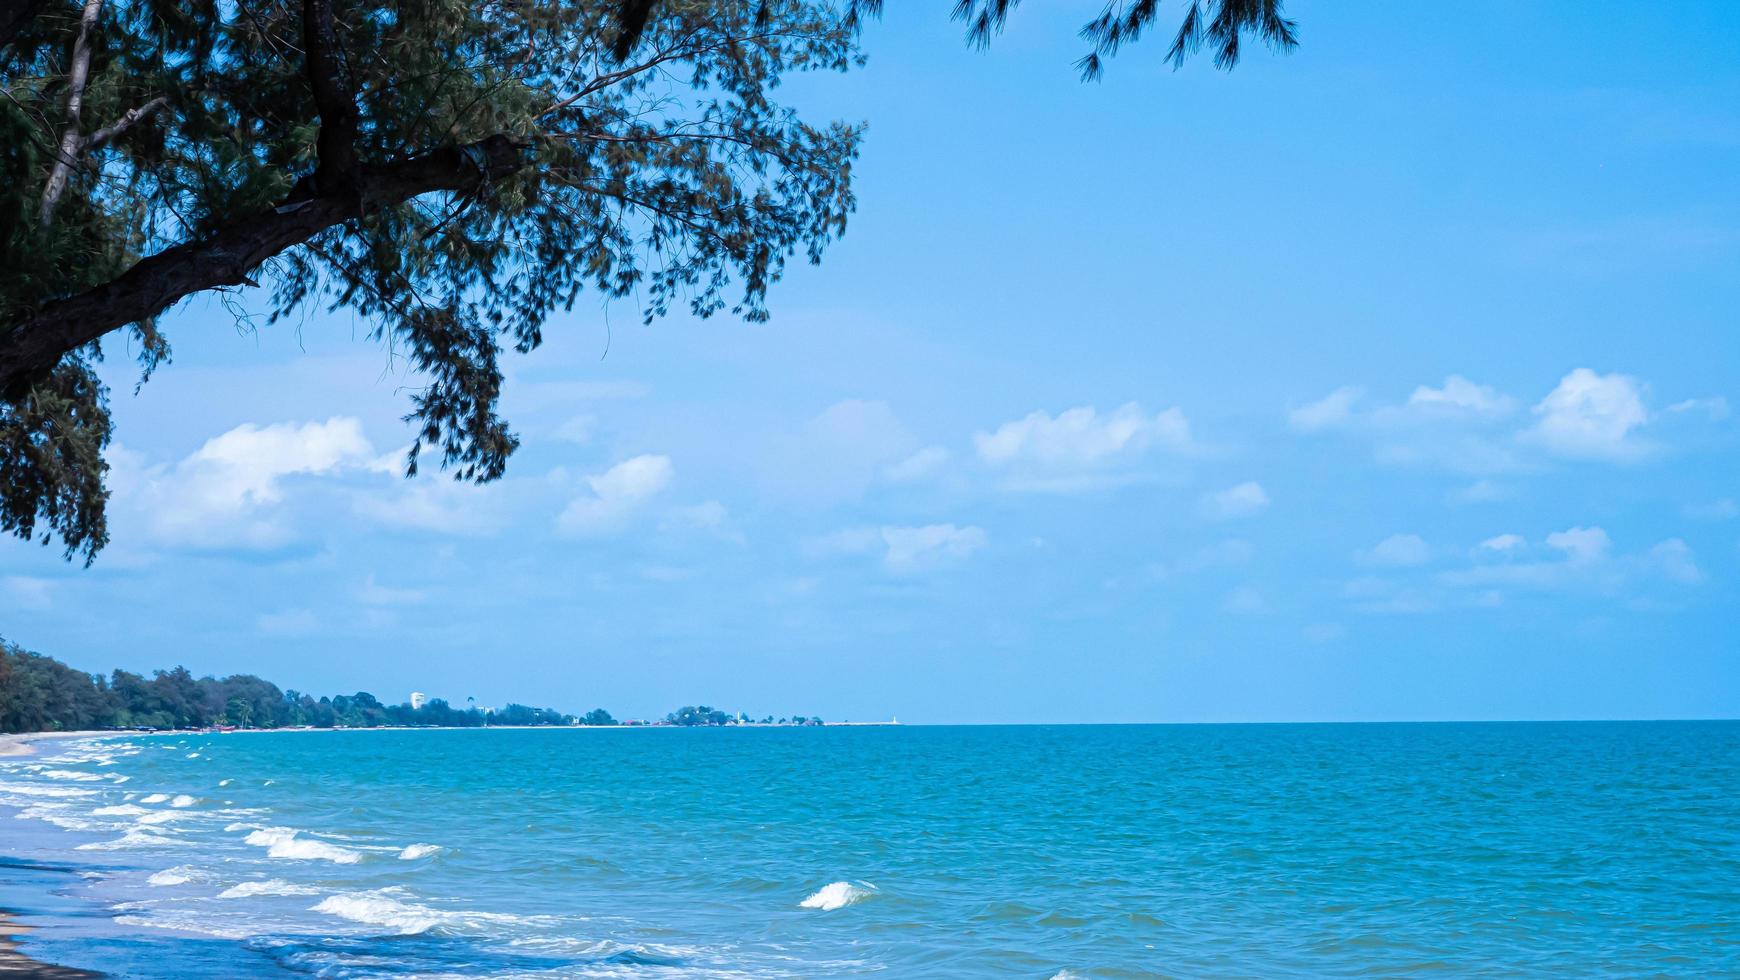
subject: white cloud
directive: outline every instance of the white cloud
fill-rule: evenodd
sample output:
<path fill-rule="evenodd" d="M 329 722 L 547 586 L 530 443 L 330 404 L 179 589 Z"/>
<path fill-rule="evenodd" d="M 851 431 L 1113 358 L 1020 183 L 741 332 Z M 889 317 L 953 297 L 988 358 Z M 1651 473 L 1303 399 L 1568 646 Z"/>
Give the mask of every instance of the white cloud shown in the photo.
<path fill-rule="evenodd" d="M 1663 541 L 1653 547 L 1649 553 L 1649 558 L 1659 572 L 1670 580 L 1684 584 L 1697 584 L 1703 581 L 1703 573 L 1696 563 L 1690 548 L 1682 539 L 1672 538 Z"/>
<path fill-rule="evenodd" d="M 1556 455 L 1572 458 L 1625 461 L 1638 459 L 1650 448 L 1633 436 L 1648 420 L 1639 385 L 1633 378 L 1615 373 L 1602 376 L 1587 368 L 1578 368 L 1563 377 L 1556 388 L 1535 406 L 1536 423 L 1522 434 L 1522 438 Z"/>
<path fill-rule="evenodd" d="M 1418 386 L 1408 400 L 1408 406 L 1413 409 L 1430 413 L 1445 414 L 1466 414 L 1483 417 L 1498 417 L 1509 413 L 1515 409 L 1515 400 L 1500 393 L 1490 386 L 1480 385 L 1458 375 L 1449 375 L 1440 388 Z"/>
<path fill-rule="evenodd" d="M 143 515 L 149 533 L 164 543 L 189 546 L 274 547 L 285 543 L 294 535 L 282 510 L 286 478 L 375 469 L 377 458 L 357 418 L 335 417 L 323 422 L 241 425 L 210 440 L 175 466 L 144 466 L 135 454 L 117 452 L 114 488 L 120 505 Z"/>
<path fill-rule="evenodd" d="M 572 499 L 558 518 L 557 525 L 562 533 L 579 536 L 599 536 L 620 530 L 646 501 L 668 487 L 674 475 L 674 468 L 668 456 L 648 454 L 634 457 L 616 465 L 604 472 L 586 478 L 590 493 Z"/>
<path fill-rule="evenodd" d="M 1038 410 L 1019 420 L 1004 423 L 993 432 L 976 433 L 973 440 L 980 459 L 990 465 L 1027 474 L 1027 478 L 1015 480 L 1012 486 L 1024 489 L 1079 489 L 1106 485 L 1105 472 L 1130 465 L 1153 448 L 1178 453 L 1189 451 L 1192 443 L 1188 422 L 1180 408 L 1170 408 L 1150 416 L 1133 401 L 1102 417 L 1092 405 L 1069 408 L 1055 417 Z"/>
<path fill-rule="evenodd" d="M 1681 585 L 1696 585 L 1705 578 L 1689 546 L 1679 538 L 1666 539 L 1644 553 L 1616 554 L 1610 535 L 1601 527 L 1574 527 L 1545 536 L 1545 545 L 1559 554 L 1552 560 L 1487 562 L 1441 574 L 1440 580 L 1449 586 L 1486 589 L 1507 587 L 1547 591 L 1584 592 L 1611 595 L 1661 579 Z M 1526 545 L 1517 535 L 1503 535 L 1488 542 L 1504 541 L 1503 554 L 1519 553 Z M 1484 592 L 1483 596 L 1500 599 L 1496 593 Z"/>
<path fill-rule="evenodd" d="M 498 530 L 503 525 L 502 500 L 506 487 L 502 482 L 481 485 L 428 473 L 415 479 L 399 481 L 396 487 L 357 493 L 352 500 L 353 510 L 359 515 L 382 525 L 454 535 L 482 535 Z"/>
<path fill-rule="evenodd" d="M 919 526 L 892 526 L 851 528 L 836 532 L 813 543 L 812 550 L 825 554 L 880 554 L 885 568 L 890 572 L 902 574 L 961 560 L 986 546 L 988 539 L 983 528 L 971 525 L 962 527 L 950 523 Z"/>
<path fill-rule="evenodd" d="M 1563 531 L 1548 534 L 1546 540 L 1547 546 L 1564 552 L 1571 563 L 1586 564 L 1596 562 L 1606 557 L 1611 549 L 1611 539 L 1605 530 L 1599 527 L 1574 527 Z"/>
<path fill-rule="evenodd" d="M 1260 484 L 1254 481 L 1248 481 L 1225 489 L 1205 495 L 1203 499 L 1204 508 L 1211 516 L 1221 519 L 1229 519 L 1253 515 L 1265 509 L 1270 503 L 1270 499 Z"/>
<path fill-rule="evenodd" d="M 951 459 L 950 451 L 940 446 L 929 446 L 884 467 L 882 473 L 883 478 L 891 482 L 903 483 L 920 481 L 934 475 L 943 469 Z"/>
<path fill-rule="evenodd" d="M 378 583 L 374 574 L 370 574 L 354 593 L 359 602 L 374 606 L 413 605 L 422 603 L 426 597 L 421 590 L 383 586 Z"/>
<path fill-rule="evenodd" d="M 0 578 L 0 593 L 6 597 L 5 605 L 12 608 L 32 610 L 45 610 L 53 604 L 53 584 L 50 580 L 31 576 L 8 575 Z"/>
<path fill-rule="evenodd" d="M 1478 546 L 1480 550 L 1498 553 L 1507 553 L 1526 547 L 1526 540 L 1518 534 L 1504 533 L 1484 540 Z"/>
<path fill-rule="evenodd" d="M 1318 401 L 1293 409 L 1288 416 L 1289 426 L 1296 430 L 1310 432 L 1343 425 L 1352 420 L 1354 404 L 1362 397 L 1363 391 L 1358 387 L 1346 386 L 1337 389 Z"/>
<path fill-rule="evenodd" d="M 1411 534 L 1396 534 L 1386 538 L 1370 548 L 1356 554 L 1356 558 L 1360 563 L 1373 566 L 1394 567 L 1414 566 L 1426 563 L 1430 558 L 1430 547 L 1421 537 Z"/>
<path fill-rule="evenodd" d="M 1669 406 L 1668 411 L 1677 414 L 1692 412 L 1699 412 L 1705 415 L 1709 421 L 1722 421 L 1730 417 L 1731 411 L 1727 398 L 1720 396 L 1706 398 L 1684 400 Z"/>

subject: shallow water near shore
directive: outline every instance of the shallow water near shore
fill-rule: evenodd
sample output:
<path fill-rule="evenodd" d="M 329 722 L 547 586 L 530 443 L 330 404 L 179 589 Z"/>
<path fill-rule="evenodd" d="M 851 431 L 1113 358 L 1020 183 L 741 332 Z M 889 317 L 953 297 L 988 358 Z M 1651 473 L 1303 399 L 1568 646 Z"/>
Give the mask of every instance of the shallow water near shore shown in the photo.
<path fill-rule="evenodd" d="M 37 756 L 0 760 L 1 899 L 39 925 L 21 948 L 42 959 L 124 975 L 807 977 L 852 975 L 1094 977 L 1469 972 L 1708 975 L 1740 972 L 1740 722 L 679 730 L 369 731 L 130 737 L 38 744 Z"/>

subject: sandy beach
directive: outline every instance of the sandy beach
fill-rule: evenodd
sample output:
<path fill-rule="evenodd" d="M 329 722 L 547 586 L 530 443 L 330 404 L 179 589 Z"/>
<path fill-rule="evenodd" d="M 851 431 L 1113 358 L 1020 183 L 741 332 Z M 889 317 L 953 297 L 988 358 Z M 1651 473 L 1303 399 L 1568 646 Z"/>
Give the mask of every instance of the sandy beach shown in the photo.
<path fill-rule="evenodd" d="M 0 733 L 0 757 L 10 757 L 29 756 L 35 753 L 32 743 L 38 741 L 114 735 L 121 733 L 102 731 L 70 731 L 68 732 L 46 732 L 15 734 Z"/>
<path fill-rule="evenodd" d="M 38 962 L 19 952 L 16 947 L 16 938 L 29 931 L 29 927 L 19 924 L 5 910 L 0 910 L 0 978 L 40 978 L 44 980 L 78 980 L 102 976 L 92 972 Z M 33 755 L 35 751 L 32 742 L 105 735 L 114 733 L 95 731 L 60 732 L 10 734 L 0 733 L 0 757 L 16 757 Z"/>
<path fill-rule="evenodd" d="M 0 978 L 35 978 L 39 980 L 77 980 L 102 976 L 92 972 L 38 962 L 16 951 L 15 938 L 30 930 L 16 922 L 6 912 L 0 911 Z"/>

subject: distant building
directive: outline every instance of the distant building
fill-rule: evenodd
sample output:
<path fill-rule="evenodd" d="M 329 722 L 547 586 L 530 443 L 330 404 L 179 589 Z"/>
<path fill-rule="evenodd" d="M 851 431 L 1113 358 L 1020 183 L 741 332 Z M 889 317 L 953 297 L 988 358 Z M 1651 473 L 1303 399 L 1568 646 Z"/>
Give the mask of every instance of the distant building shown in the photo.
<path fill-rule="evenodd" d="M 427 703 L 428 699 L 425 693 L 414 691 L 410 695 L 410 705 L 413 710 L 421 709 Z"/>

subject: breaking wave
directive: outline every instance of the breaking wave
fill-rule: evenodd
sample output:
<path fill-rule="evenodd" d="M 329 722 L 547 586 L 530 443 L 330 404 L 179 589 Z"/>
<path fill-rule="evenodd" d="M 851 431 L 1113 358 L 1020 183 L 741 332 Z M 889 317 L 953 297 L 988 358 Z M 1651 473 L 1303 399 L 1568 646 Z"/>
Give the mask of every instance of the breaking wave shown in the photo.
<path fill-rule="evenodd" d="M 836 910 L 863 900 L 876 892 L 875 886 L 864 882 L 853 883 L 844 881 L 837 881 L 824 886 L 803 900 L 799 906 L 803 908 L 827 911 Z"/>

